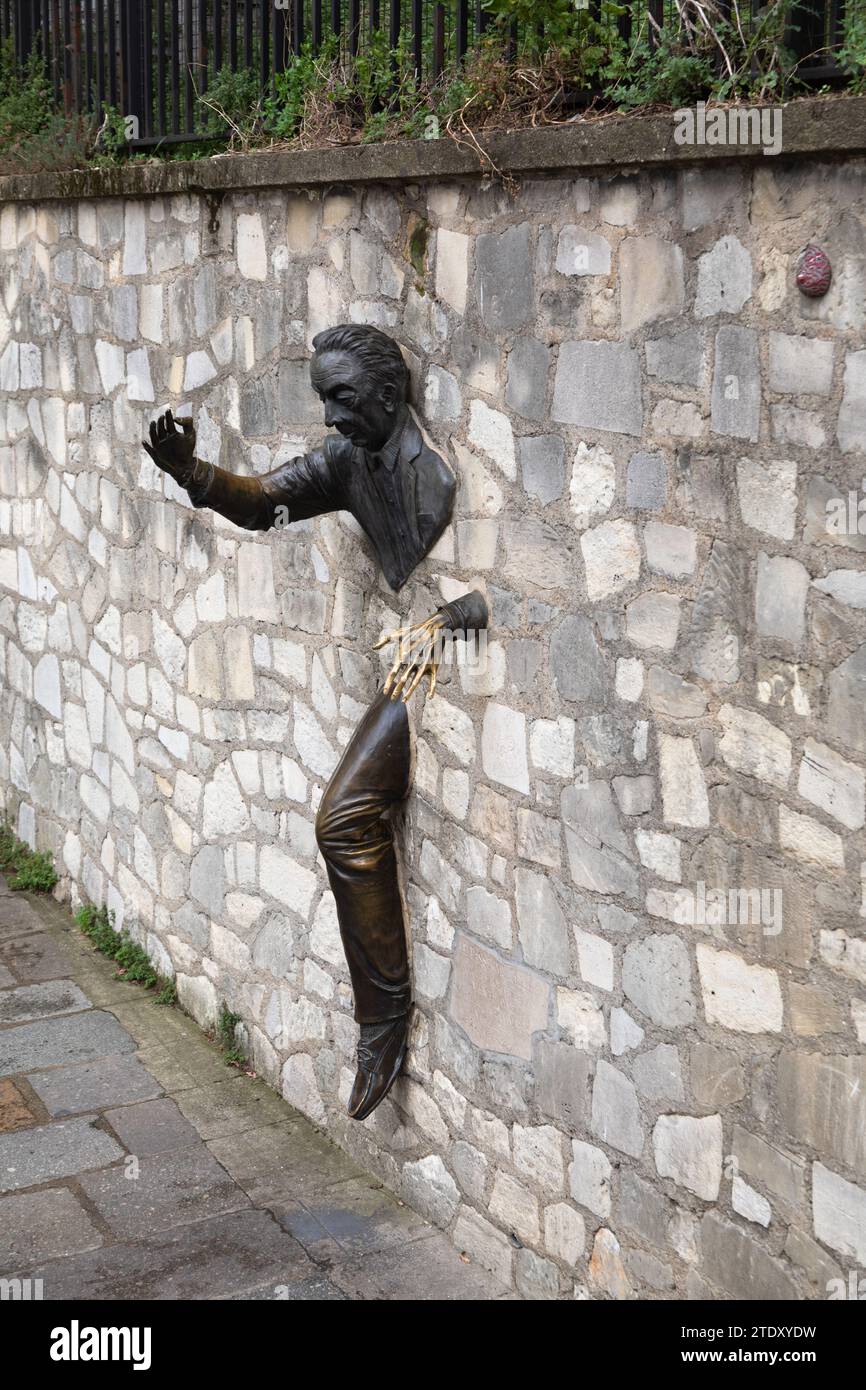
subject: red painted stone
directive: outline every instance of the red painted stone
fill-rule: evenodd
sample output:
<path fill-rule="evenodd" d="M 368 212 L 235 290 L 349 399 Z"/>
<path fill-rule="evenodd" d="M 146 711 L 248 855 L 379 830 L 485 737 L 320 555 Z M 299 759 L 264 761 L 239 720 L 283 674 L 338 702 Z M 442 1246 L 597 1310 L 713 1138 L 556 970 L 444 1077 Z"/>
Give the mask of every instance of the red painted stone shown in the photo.
<path fill-rule="evenodd" d="M 829 288 L 832 276 L 832 270 L 828 255 L 818 246 L 810 243 L 801 254 L 796 279 L 797 286 L 803 294 L 809 297 L 819 297 L 825 294 Z"/>

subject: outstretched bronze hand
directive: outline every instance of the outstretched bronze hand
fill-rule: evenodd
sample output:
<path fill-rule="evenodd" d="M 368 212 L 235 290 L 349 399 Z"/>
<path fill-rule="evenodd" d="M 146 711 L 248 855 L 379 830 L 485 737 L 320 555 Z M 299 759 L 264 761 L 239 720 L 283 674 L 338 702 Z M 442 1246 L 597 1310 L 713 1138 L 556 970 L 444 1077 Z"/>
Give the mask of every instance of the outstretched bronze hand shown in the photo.
<path fill-rule="evenodd" d="M 397 641 L 397 655 L 385 681 L 384 690 L 394 700 L 401 697 L 406 703 L 425 675 L 429 678 L 429 696 L 434 695 L 441 652 L 440 634 L 450 625 L 447 616 L 440 611 L 419 623 L 401 627 L 383 636 L 374 646 L 375 651 L 393 641 Z"/>
<path fill-rule="evenodd" d="M 176 422 L 170 408 L 163 415 L 150 423 L 150 443 L 142 439 L 142 446 L 157 465 L 175 479 L 180 486 L 185 487 L 190 483 L 196 463 L 195 452 L 196 435 L 191 417 L 178 417 Z M 175 429 L 175 424 L 182 426 L 183 433 Z"/>

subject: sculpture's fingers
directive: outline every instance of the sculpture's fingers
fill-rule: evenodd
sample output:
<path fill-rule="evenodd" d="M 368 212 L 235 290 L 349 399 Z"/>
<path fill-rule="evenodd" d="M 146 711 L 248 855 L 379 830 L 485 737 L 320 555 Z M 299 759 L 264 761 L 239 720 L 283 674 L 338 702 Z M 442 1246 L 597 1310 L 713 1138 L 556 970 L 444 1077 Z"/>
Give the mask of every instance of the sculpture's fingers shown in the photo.
<path fill-rule="evenodd" d="M 396 629 L 382 636 L 374 645 L 372 649 L 378 650 L 398 638 L 404 629 Z"/>
<path fill-rule="evenodd" d="M 438 669 L 436 664 L 431 664 L 430 679 L 428 694 L 428 698 L 432 698 L 435 693 L 437 679 Z"/>
<path fill-rule="evenodd" d="M 156 421 L 151 421 L 149 428 L 149 432 L 152 445 L 157 448 L 159 443 L 159 439 L 157 426 L 158 422 Z"/>
<path fill-rule="evenodd" d="M 402 699 L 407 702 L 418 686 L 423 678 L 425 674 L 429 672 L 429 667 L 426 665 L 422 665 L 418 669 L 416 674 L 406 689 Z"/>
<path fill-rule="evenodd" d="M 192 417 L 176 417 L 176 423 L 182 426 L 185 434 L 194 433 L 193 422 Z"/>
<path fill-rule="evenodd" d="M 165 417 L 168 431 L 172 433 L 175 432 L 175 427 L 174 418 L 170 407 L 165 413 Z"/>
<path fill-rule="evenodd" d="M 403 663 L 399 674 L 394 684 L 394 689 L 399 695 L 403 691 L 416 668 L 416 663 Z"/>

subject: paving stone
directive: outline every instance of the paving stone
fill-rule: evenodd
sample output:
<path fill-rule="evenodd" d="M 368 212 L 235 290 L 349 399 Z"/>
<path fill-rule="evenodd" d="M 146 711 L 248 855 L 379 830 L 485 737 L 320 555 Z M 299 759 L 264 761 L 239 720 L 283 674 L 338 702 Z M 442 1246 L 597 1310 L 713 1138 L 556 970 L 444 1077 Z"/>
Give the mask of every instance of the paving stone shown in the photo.
<path fill-rule="evenodd" d="M 10 1079 L 0 1079 L 0 1134 L 7 1133 L 32 1126 L 37 1122 L 37 1118 L 21 1091 Z"/>
<path fill-rule="evenodd" d="M 91 1007 L 91 1002 L 75 984 L 67 979 L 23 986 L 0 993 L 0 1023 L 19 1023 L 66 1013 L 77 1012 Z"/>
<path fill-rule="evenodd" d="M 103 1242 L 102 1236 L 76 1196 L 66 1188 L 55 1188 L 32 1193 L 15 1194 L 0 1199 L 0 1270 L 27 1270 L 33 1263 L 99 1248 Z"/>
<path fill-rule="evenodd" d="M 121 1239 L 143 1237 L 154 1232 L 248 1206 L 249 1198 L 213 1157 L 204 1144 L 149 1157 L 134 1156 L 138 1159 L 133 1178 L 127 1164 L 81 1177 L 82 1190 L 114 1232 Z"/>
<path fill-rule="evenodd" d="M 5 940 L 0 940 L 0 964 L 7 969 L 18 983 L 27 984 L 67 977 L 70 973 L 70 957 L 64 946 L 42 932 L 35 932 L 31 935 L 21 935 L 17 933 Z"/>
<path fill-rule="evenodd" d="M 208 1146 L 214 1156 L 258 1206 L 297 1200 L 304 1202 L 311 1193 L 316 1194 L 342 1180 L 347 1180 L 358 1176 L 357 1165 L 323 1135 L 316 1131 L 297 1114 L 293 1119 L 211 1140 Z"/>
<path fill-rule="evenodd" d="M 291 1284 L 281 1284 L 269 1283 L 258 1289 L 234 1293 L 224 1296 L 226 1301 L 349 1301 L 349 1296 L 323 1275 L 315 1275 L 310 1277 L 293 1280 Z"/>
<path fill-rule="evenodd" d="M 474 1301 L 496 1298 L 505 1291 L 503 1285 L 493 1281 L 489 1273 L 475 1264 L 464 1264 L 455 1248 L 445 1236 L 437 1235 L 423 1241 L 410 1243 L 402 1248 L 373 1254 L 361 1260 L 332 1268 L 329 1275 L 331 1281 L 355 1299 L 370 1300 L 431 1301 Z"/>
<path fill-rule="evenodd" d="M 46 1298 L 61 1301 L 210 1299 L 243 1288 L 261 1287 L 266 1280 L 272 1280 L 275 1287 L 284 1288 L 300 1278 L 318 1277 L 320 1273 L 298 1245 L 267 1212 L 244 1210 L 202 1220 L 156 1235 L 32 1267 L 33 1276 L 43 1278 Z"/>
<path fill-rule="evenodd" d="M 26 1078 L 52 1117 L 59 1117 L 89 1111 L 101 1110 L 110 1105 L 130 1105 L 159 1095 L 162 1089 L 135 1056 L 105 1056 L 96 1061 L 59 1067 L 48 1071 L 30 1073 Z"/>
<path fill-rule="evenodd" d="M 0 1032 L 0 1075 L 31 1071 L 43 1067 L 91 1060 L 115 1053 L 128 1053 L 135 1049 L 135 1042 L 111 1014 L 99 1010 L 18 1025 Z"/>
<path fill-rule="evenodd" d="M 227 1080 L 178 1094 L 177 1101 L 182 1112 L 205 1141 L 215 1139 L 279 1123 L 286 1118 L 284 1105 L 274 1091 L 261 1082 L 251 1084 L 249 1078 L 236 1076 Z"/>
<path fill-rule="evenodd" d="M 123 1150 L 109 1134 L 95 1127 L 95 1117 L 89 1116 L 54 1123 L 0 1136 L 0 1191 L 13 1191 L 103 1166 L 123 1156 Z"/>
<path fill-rule="evenodd" d="M 174 1100 L 169 1098 L 147 1099 L 134 1105 L 131 1101 L 121 1108 L 106 1111 L 105 1118 L 120 1138 L 125 1147 L 140 1158 L 197 1145 L 200 1141 L 200 1134 L 183 1116 Z"/>
<path fill-rule="evenodd" d="M 35 910 L 27 901 L 10 895 L 4 902 L 2 918 L 0 922 L 0 943 L 5 943 L 30 932 L 41 932 L 44 928 L 44 923 Z"/>

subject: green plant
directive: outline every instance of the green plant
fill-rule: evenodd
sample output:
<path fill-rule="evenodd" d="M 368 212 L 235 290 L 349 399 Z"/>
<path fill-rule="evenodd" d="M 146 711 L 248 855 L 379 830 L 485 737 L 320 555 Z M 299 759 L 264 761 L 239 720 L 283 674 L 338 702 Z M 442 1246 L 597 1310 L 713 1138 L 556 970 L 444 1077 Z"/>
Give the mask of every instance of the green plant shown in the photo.
<path fill-rule="evenodd" d="M 847 0 L 845 7 L 842 26 L 842 41 L 837 53 L 839 65 L 849 78 L 848 88 L 858 94 L 866 94 L 866 0 Z"/>
<path fill-rule="evenodd" d="M 206 91 L 198 96 L 198 102 L 207 112 L 203 128 L 203 134 L 224 134 L 238 140 L 243 148 L 261 131 L 262 117 L 262 101 L 259 77 L 254 70 L 246 68 L 235 71 L 225 64 L 212 78 Z"/>
<path fill-rule="evenodd" d="M 174 1003 L 176 999 L 176 987 L 174 981 L 169 981 L 160 976 L 143 947 L 132 939 L 126 930 L 119 932 L 114 927 L 115 913 L 104 905 L 100 907 L 90 904 L 84 904 L 75 915 L 75 922 L 100 953 L 115 961 L 118 967 L 117 977 L 131 983 L 141 984 L 146 989 L 160 988 L 156 998 L 159 1003 Z"/>
<path fill-rule="evenodd" d="M 223 1051 L 226 1062 L 230 1065 L 242 1065 L 246 1059 L 244 1050 L 238 1044 L 236 1032 L 237 1027 L 242 1021 L 241 1016 L 231 1011 L 224 1000 L 221 1005 L 217 1021 L 215 1033 L 216 1040 Z"/>
<path fill-rule="evenodd" d="M 58 876 L 54 868 L 52 856 L 48 851 L 34 851 L 24 842 L 19 839 L 8 822 L 0 826 L 0 868 L 8 877 L 8 885 L 12 890 L 39 892 L 50 892 L 57 882 Z"/>

